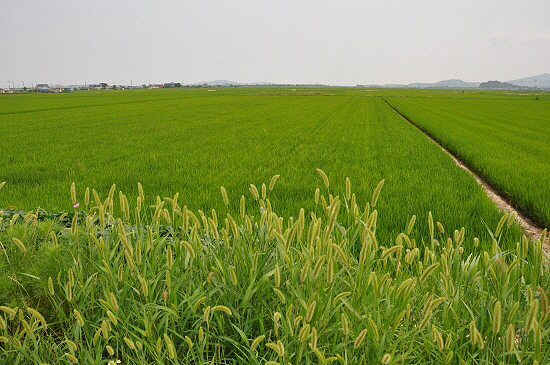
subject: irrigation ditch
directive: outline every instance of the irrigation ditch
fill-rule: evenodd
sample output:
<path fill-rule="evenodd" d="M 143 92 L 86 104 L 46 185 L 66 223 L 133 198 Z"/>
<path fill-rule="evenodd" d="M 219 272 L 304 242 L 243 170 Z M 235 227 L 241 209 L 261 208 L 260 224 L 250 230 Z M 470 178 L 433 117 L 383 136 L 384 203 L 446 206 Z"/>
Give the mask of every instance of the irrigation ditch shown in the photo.
<path fill-rule="evenodd" d="M 479 185 L 481 185 L 487 195 L 501 211 L 508 213 L 515 213 L 516 220 L 524 232 L 527 237 L 533 240 L 538 240 L 541 238 L 544 228 L 529 217 L 527 213 L 518 208 L 497 189 L 462 161 L 459 157 L 448 150 L 442 143 L 420 126 L 408 118 L 395 108 L 382 97 L 380 97 L 384 103 L 400 116 L 407 122 L 416 128 L 430 139 L 434 143 L 438 145 L 445 153 L 453 159 L 457 166 L 465 170 L 473 176 Z M 548 257 L 550 257 L 549 237 L 547 235 L 543 245 L 543 249 Z"/>

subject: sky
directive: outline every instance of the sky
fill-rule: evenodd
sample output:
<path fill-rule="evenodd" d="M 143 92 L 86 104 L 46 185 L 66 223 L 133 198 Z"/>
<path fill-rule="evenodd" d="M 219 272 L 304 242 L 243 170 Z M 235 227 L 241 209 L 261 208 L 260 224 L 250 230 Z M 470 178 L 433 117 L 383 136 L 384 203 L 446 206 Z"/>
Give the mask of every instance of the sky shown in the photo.
<path fill-rule="evenodd" d="M 419 0 L 415 1 L 393 0 L 154 0 L 0 0 L 0 22 L 2 37 L 0 44 L 0 86 L 30 86 L 36 83 L 61 84 L 65 85 L 104 82 L 118 85 L 181 82 L 185 84 L 222 79 L 240 82 L 314 83 L 334 85 L 381 84 L 401 84 L 456 79 L 472 82 L 494 80 L 505 81 L 550 72 L 550 0 Z"/>

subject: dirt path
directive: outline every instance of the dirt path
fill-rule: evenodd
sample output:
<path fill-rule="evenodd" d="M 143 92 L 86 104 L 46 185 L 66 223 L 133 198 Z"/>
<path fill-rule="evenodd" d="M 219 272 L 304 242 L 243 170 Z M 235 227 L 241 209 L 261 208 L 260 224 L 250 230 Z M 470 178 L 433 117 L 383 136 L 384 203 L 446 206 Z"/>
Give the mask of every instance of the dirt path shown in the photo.
<path fill-rule="evenodd" d="M 543 232 L 543 228 L 534 222 L 523 212 L 515 208 L 510 202 L 485 180 L 473 171 L 456 156 L 446 149 L 443 145 L 428 134 L 417 125 L 402 114 L 385 100 L 381 98 L 385 103 L 410 124 L 418 129 L 435 143 L 447 154 L 454 160 L 457 165 L 470 173 L 483 188 L 488 196 L 497 206 L 500 210 L 508 213 L 515 212 L 517 221 L 527 237 L 533 240 L 539 240 Z M 550 256 L 549 236 L 547 236 L 543 245 L 543 249 L 548 256 Z"/>

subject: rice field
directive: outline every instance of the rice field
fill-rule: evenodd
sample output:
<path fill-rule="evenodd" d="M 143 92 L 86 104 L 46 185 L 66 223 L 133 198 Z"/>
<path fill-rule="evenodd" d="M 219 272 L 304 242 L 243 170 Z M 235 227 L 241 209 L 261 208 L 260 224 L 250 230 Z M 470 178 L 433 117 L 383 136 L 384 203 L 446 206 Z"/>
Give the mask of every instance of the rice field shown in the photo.
<path fill-rule="evenodd" d="M 222 89 L 214 93 L 203 90 L 173 90 L 100 93 L 79 93 L 64 95 L 18 95 L 11 111 L 0 115 L 0 134 L 11 143 L 0 162 L 0 173 L 6 185 L 0 199 L 0 206 L 28 210 L 40 207 L 48 211 L 71 211 L 72 205 L 66 190 L 74 181 L 80 194 L 88 187 L 93 187 L 102 195 L 106 195 L 114 183 L 124 193 L 137 193 L 137 182 L 154 195 L 146 196 L 146 204 L 154 204 L 157 195 L 171 197 L 178 191 L 183 202 L 193 211 L 223 208 L 217 198 L 219 186 L 226 187 L 232 206 L 247 192 L 250 183 L 259 185 L 275 174 L 281 175 L 277 190 L 272 192 L 271 201 L 281 214 L 296 217 L 300 208 L 313 209 L 310 198 L 320 183 L 315 168 L 322 168 L 331 179 L 332 189 L 342 190 L 346 175 L 352 180 L 358 199 L 364 199 L 381 180 L 385 179 L 384 194 L 380 202 L 381 213 L 388 217 L 379 228 L 379 237 L 385 241 L 402 230 L 413 214 L 426 221 L 430 210 L 437 221 L 453 229 L 467 228 L 469 245 L 475 236 L 487 242 L 501 216 L 468 174 L 461 170 L 421 133 L 404 121 L 379 98 L 365 97 L 358 91 L 321 90 L 317 91 L 230 90 Z M 519 230 L 510 228 L 511 242 L 520 238 Z M 0 103 L 10 103 L 9 99 L 0 99 Z M 46 109 L 48 98 L 52 104 Z"/>
<path fill-rule="evenodd" d="M 476 98 L 422 98 L 412 97 L 404 98 L 388 97 L 387 101 L 407 117 L 458 156 L 524 211 L 544 226 L 550 227 L 550 190 L 548 186 L 550 159 L 550 149 L 547 144 L 550 137 L 550 105 L 548 101 L 537 97 L 516 96 L 515 98 L 495 98 L 489 101 Z"/>
<path fill-rule="evenodd" d="M 7 142 L 0 167 L 0 364 L 268 364 L 545 364 L 550 362 L 549 287 L 550 266 L 543 250 L 546 230 L 537 242 L 529 241 L 514 224 L 514 216 L 500 213 L 476 182 L 423 133 L 399 116 L 382 98 L 431 120 L 430 108 L 440 97 L 444 117 L 446 107 L 474 105 L 489 119 L 491 106 L 531 105 L 528 96 L 455 94 L 450 92 L 415 92 L 401 97 L 402 90 L 365 91 L 360 89 L 218 89 L 215 93 L 200 89 L 46 95 L 15 95 L 0 99 L 0 133 Z M 520 155 L 523 147 L 519 140 L 507 147 Z M 450 123 L 447 129 L 452 137 L 458 128 Z M 424 109 L 413 108 L 424 99 L 428 101 Z M 532 107 L 533 126 L 539 110 Z M 483 130 L 489 146 L 491 134 Z"/>

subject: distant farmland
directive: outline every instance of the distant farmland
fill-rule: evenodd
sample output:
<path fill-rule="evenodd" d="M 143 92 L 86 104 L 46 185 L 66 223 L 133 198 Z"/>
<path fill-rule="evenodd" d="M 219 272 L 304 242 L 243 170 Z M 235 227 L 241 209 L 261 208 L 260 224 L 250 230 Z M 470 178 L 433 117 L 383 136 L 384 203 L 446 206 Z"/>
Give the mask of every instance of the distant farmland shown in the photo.
<path fill-rule="evenodd" d="M 459 153 L 466 147 L 469 152 L 463 156 L 479 170 L 483 170 L 476 159 L 486 159 L 487 124 L 508 122 L 497 118 L 504 105 L 509 105 L 533 125 L 541 121 L 537 134 L 515 142 L 509 139 L 502 155 L 493 158 L 502 161 L 508 156 L 529 156 L 532 142 L 548 138 L 547 100 L 534 101 L 534 96 L 457 94 L 453 93 L 407 92 L 408 98 L 397 98 L 403 91 L 345 89 L 253 89 L 219 89 L 214 93 L 203 90 L 164 90 L 117 92 L 82 92 L 64 95 L 12 95 L 0 97 L 0 134 L 7 143 L 0 161 L 0 180 L 7 182 L 0 195 L 0 206 L 28 210 L 39 206 L 52 212 L 72 209 L 68 187 L 75 181 L 80 200 L 86 187 L 94 188 L 104 197 L 113 183 L 128 196 L 137 196 L 137 182 L 143 185 L 148 203 L 153 203 L 157 196 L 170 197 L 179 192 L 181 201 L 192 210 L 224 207 L 219 191 L 221 185 L 229 191 L 230 209 L 237 209 L 240 195 L 249 195 L 249 184 L 260 186 L 277 173 L 281 176 L 271 197 L 275 210 L 287 216 L 297 216 L 299 208 L 314 209 L 311 198 L 316 187 L 324 186 L 315 168 L 322 168 L 330 178 L 330 194 L 343 195 L 345 177 L 350 177 L 359 204 L 364 207 L 376 185 L 384 178 L 385 183 L 378 207 L 384 219 L 378 228 L 380 237 L 389 240 L 403 230 L 413 213 L 424 223 L 430 210 L 436 220 L 453 230 L 466 226 L 467 237 L 489 238 L 487 226 L 494 230 L 501 215 L 473 179 L 418 130 L 406 122 L 377 96 L 382 94 L 392 104 L 437 133 L 447 133 L 441 140 Z M 539 192 L 532 198 L 510 193 L 519 204 L 531 209 L 533 199 L 541 201 L 548 190 L 542 187 L 546 170 L 534 167 L 540 175 L 529 174 L 514 166 L 509 170 L 491 172 L 490 180 L 507 192 L 517 188 Z M 549 148 L 538 142 L 538 162 L 549 167 Z M 461 121 L 472 115 L 467 128 L 455 129 L 459 109 Z M 495 136 L 495 143 L 519 134 L 512 131 Z M 513 163 L 525 166 L 531 165 L 526 157 Z M 510 238 L 518 239 L 520 231 L 511 229 Z M 478 130 L 482 144 L 465 143 L 475 140 Z M 477 125 L 472 120 L 481 116 L 485 122 Z M 540 213 L 541 220 L 549 218 Z"/>

